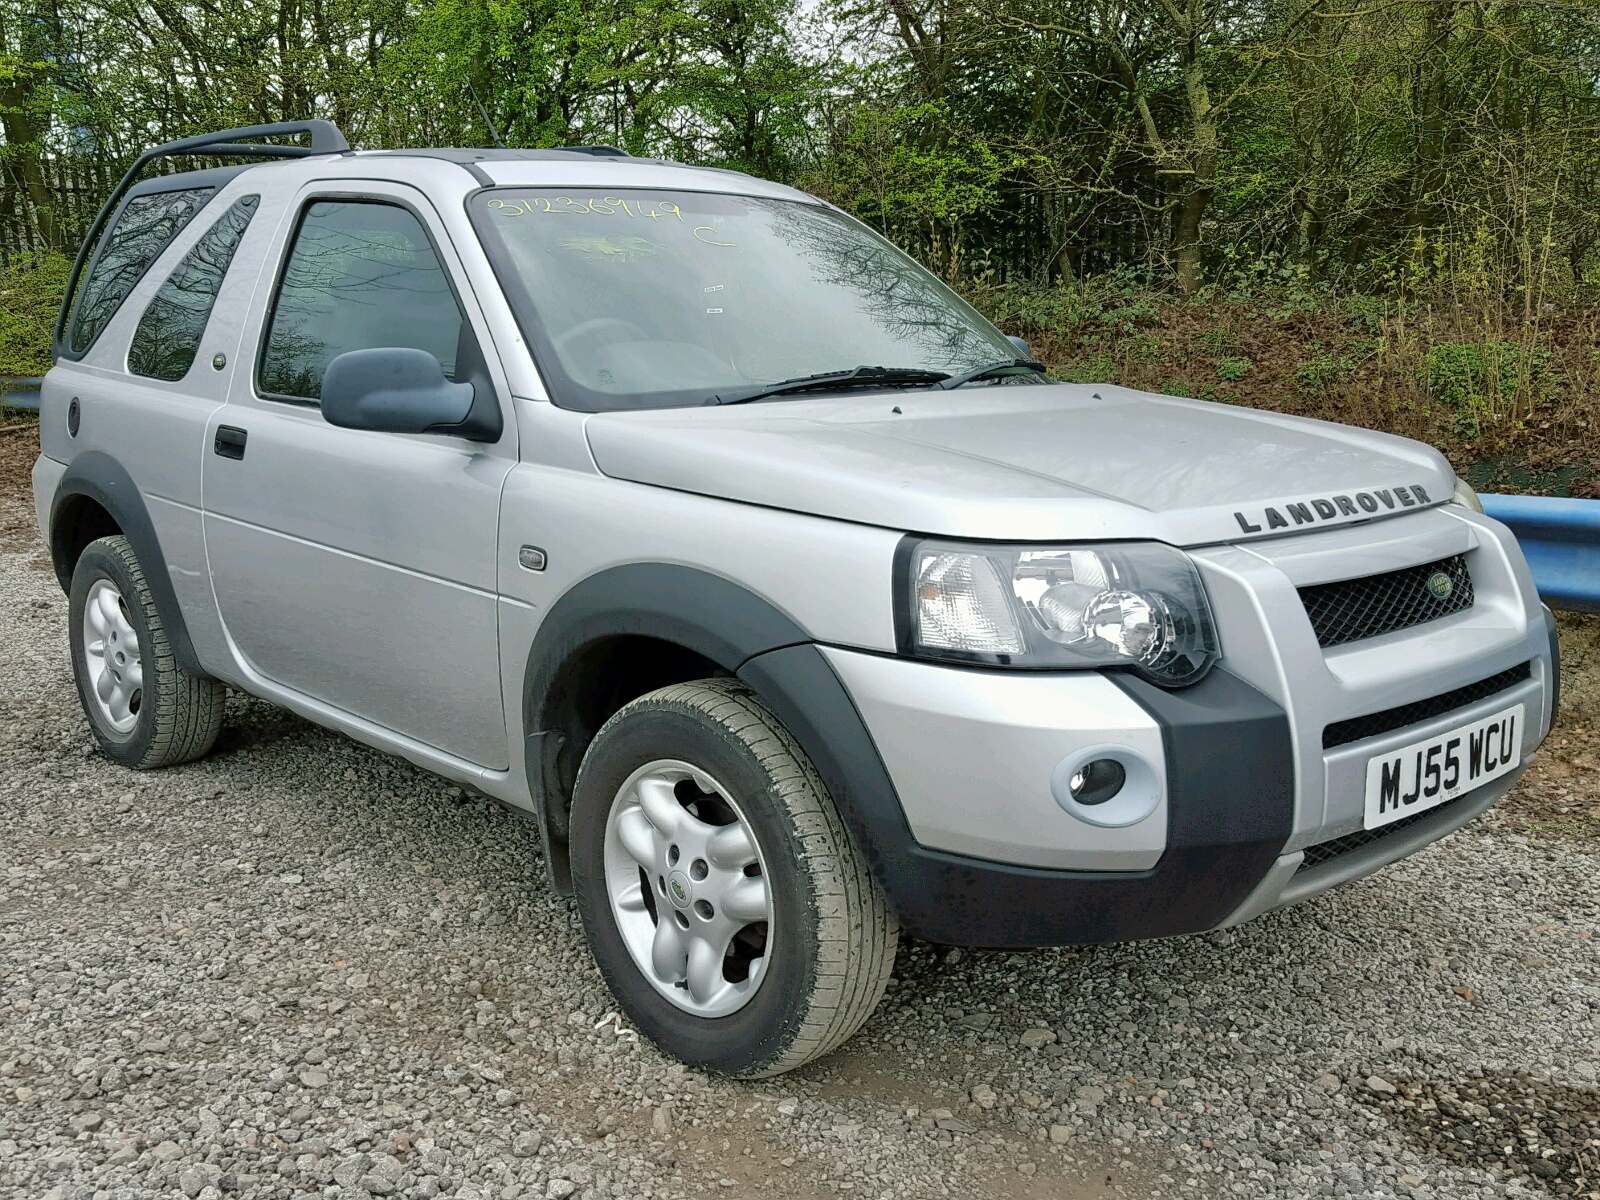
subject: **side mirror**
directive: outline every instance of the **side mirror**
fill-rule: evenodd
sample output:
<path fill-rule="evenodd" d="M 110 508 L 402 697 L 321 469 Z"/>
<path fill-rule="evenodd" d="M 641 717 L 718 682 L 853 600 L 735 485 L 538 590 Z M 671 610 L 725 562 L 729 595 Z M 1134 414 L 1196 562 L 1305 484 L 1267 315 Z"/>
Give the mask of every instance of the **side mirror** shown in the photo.
<path fill-rule="evenodd" d="M 348 428 L 400 433 L 453 432 L 466 420 L 473 406 L 475 387 L 469 383 L 452 383 L 446 378 L 440 361 L 428 351 L 406 348 L 372 348 L 345 352 L 332 359 L 325 371 L 322 387 L 321 410 L 328 423 Z"/>
<path fill-rule="evenodd" d="M 1019 352 L 1024 359 L 1033 360 L 1033 355 L 1031 348 L 1026 340 L 1018 336 L 1012 335 L 1008 335 L 1007 339 Z"/>

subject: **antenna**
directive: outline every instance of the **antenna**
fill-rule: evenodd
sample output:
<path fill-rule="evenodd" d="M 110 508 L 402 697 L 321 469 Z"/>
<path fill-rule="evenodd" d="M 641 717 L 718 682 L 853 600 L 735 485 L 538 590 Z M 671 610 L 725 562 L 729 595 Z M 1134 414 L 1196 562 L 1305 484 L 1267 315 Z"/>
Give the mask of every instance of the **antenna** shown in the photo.
<path fill-rule="evenodd" d="M 496 146 L 500 148 L 508 148 L 499 135 L 482 102 L 479 98 L 472 80 L 468 74 L 466 81 L 469 92 Z"/>

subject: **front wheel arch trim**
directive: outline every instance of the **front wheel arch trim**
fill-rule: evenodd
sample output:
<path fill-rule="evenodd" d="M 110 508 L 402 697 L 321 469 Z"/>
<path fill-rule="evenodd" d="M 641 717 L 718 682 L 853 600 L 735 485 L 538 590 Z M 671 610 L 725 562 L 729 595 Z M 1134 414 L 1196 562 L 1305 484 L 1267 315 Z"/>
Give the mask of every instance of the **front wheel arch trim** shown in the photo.
<path fill-rule="evenodd" d="M 743 668 L 757 657 L 785 647 L 810 646 L 813 640 L 793 619 L 742 585 L 702 569 L 673 564 L 635 563 L 605 569 L 577 583 L 554 604 L 539 627 L 528 656 L 522 692 L 526 776 L 552 880 L 563 893 L 570 889 L 564 836 L 574 749 L 580 758 L 582 747 L 566 747 L 567 734 L 557 716 L 568 697 L 563 694 L 564 677 L 586 652 L 609 640 L 634 637 L 670 644 L 705 659 L 719 672 L 740 678 L 776 709 L 757 678 L 747 678 Z M 797 737 L 808 754 L 813 750 Z"/>

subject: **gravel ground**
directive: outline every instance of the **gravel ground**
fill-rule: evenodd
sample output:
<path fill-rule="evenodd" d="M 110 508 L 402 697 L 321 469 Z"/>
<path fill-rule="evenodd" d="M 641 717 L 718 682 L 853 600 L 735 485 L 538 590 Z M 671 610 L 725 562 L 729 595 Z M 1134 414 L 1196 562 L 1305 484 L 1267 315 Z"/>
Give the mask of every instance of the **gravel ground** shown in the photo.
<path fill-rule="evenodd" d="M 29 535 L 16 467 L 34 452 L 13 434 L 0 441 L 0 1021 L 0 1194 L 30 1198 L 373 1196 L 540 1197 L 710 1197 L 753 1186 L 778 1197 L 1600 1196 L 1600 957 L 1595 842 L 1533 831 L 1500 813 L 1368 881 L 1238 930 L 1162 943 L 1028 954 L 969 953 L 907 944 L 886 1003 L 857 1039 L 824 1063 L 754 1086 L 699 1077 L 659 1055 L 616 1018 L 569 904 L 545 890 L 533 828 L 507 811 L 258 701 L 234 697 L 220 751 L 188 768 L 135 776 L 94 754 L 69 678 L 63 599 Z M 1595 776 L 1565 771 L 1541 783 L 1580 807 L 1595 799 Z"/>
<path fill-rule="evenodd" d="M 1520 787 L 1499 806 L 1512 829 L 1544 837 L 1559 837 L 1600 846 L 1600 615 L 1567 615 L 1561 617 L 1562 685 L 1561 718 Z"/>

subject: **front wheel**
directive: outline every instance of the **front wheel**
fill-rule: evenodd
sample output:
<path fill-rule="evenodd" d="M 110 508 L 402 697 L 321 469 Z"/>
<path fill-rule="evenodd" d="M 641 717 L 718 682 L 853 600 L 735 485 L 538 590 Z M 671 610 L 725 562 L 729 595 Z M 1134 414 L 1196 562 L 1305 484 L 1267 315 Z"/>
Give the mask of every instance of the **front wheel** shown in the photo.
<path fill-rule="evenodd" d="M 694 1066 L 744 1078 L 779 1074 L 831 1051 L 859 1029 L 883 995 L 895 956 L 897 928 L 812 766 L 776 719 L 745 686 L 731 680 L 706 680 L 665 688 L 626 705 L 601 729 L 586 753 L 575 787 L 571 834 L 573 882 L 591 946 L 610 988 L 633 1022 L 665 1051 Z"/>

